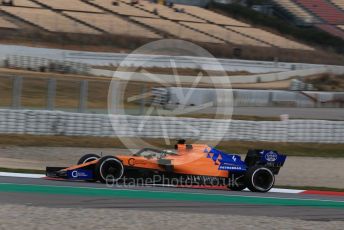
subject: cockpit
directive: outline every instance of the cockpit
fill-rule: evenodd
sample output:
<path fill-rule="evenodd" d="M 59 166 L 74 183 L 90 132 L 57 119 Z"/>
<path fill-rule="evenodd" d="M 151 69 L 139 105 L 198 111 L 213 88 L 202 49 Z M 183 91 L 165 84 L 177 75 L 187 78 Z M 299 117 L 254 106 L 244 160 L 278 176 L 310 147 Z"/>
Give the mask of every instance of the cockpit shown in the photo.
<path fill-rule="evenodd" d="M 175 152 L 171 150 L 163 150 L 151 148 L 144 148 L 132 155 L 135 156 L 139 156 L 144 157 L 148 159 L 153 158 L 163 158 L 169 155 L 177 156 L 178 154 Z"/>

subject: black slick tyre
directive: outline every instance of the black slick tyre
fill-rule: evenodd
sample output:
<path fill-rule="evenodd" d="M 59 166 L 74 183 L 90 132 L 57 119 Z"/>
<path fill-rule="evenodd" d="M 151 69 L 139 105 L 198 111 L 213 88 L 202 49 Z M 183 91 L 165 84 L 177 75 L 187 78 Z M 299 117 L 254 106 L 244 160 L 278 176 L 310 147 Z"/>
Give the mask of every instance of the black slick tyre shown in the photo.
<path fill-rule="evenodd" d="M 85 154 L 85 155 L 81 157 L 77 163 L 77 165 L 85 164 L 86 163 L 96 160 L 100 158 L 100 156 L 95 154 Z M 98 180 L 96 179 L 91 179 L 86 181 L 90 182 L 95 182 Z M 93 173 L 94 175 L 94 170 Z"/>
<path fill-rule="evenodd" d="M 77 163 L 77 165 L 83 164 L 88 162 L 96 160 L 100 158 L 100 156 L 95 154 L 87 154 L 83 156 L 82 156 Z"/>
<path fill-rule="evenodd" d="M 95 175 L 98 180 L 102 183 L 115 183 L 120 179 L 123 177 L 124 171 L 124 167 L 122 163 L 118 158 L 111 156 L 105 156 L 101 158 L 100 158 L 95 167 Z"/>
<path fill-rule="evenodd" d="M 253 167 L 248 169 L 245 176 L 245 183 L 248 189 L 253 192 L 263 192 L 261 193 L 267 192 L 272 188 L 275 182 L 275 177 L 273 173 L 269 168 L 261 166 L 255 166 Z"/>

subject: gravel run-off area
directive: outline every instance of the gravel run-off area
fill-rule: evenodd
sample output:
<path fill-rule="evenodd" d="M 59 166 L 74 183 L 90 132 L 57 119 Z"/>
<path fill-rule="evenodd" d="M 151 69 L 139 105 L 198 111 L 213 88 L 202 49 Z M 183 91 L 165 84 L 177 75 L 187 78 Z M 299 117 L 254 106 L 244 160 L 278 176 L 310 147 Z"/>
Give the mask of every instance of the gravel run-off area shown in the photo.
<path fill-rule="evenodd" d="M 0 208 L 0 230 L 23 230 L 44 230 L 48 229 L 52 230 L 71 229 L 75 230 L 96 229 L 107 229 L 111 230 L 120 229 L 152 230 L 159 229 L 169 230 L 182 229 L 194 230 L 205 229 L 250 229 L 254 230 L 259 229 L 277 229 L 284 230 L 295 229 L 320 230 L 327 229 L 329 230 L 342 229 L 343 225 L 343 221 L 331 221 L 325 222 L 311 221 L 307 221 L 295 219 L 268 217 L 252 217 L 229 215 L 200 214 L 194 213 L 170 212 L 161 212 L 119 209 L 87 209 L 65 208 L 55 208 L 39 207 L 27 205 L 4 205 L 2 204 Z"/>

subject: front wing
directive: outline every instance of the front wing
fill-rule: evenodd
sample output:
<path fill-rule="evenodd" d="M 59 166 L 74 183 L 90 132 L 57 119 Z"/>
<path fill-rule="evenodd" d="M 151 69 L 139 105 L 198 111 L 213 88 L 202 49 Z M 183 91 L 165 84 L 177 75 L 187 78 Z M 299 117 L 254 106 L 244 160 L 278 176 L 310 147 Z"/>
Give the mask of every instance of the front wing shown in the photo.
<path fill-rule="evenodd" d="M 50 178 L 58 178 L 70 180 L 91 180 L 95 179 L 94 176 L 93 170 L 89 170 L 80 168 L 78 169 L 68 170 L 68 167 L 46 167 L 46 176 Z"/>

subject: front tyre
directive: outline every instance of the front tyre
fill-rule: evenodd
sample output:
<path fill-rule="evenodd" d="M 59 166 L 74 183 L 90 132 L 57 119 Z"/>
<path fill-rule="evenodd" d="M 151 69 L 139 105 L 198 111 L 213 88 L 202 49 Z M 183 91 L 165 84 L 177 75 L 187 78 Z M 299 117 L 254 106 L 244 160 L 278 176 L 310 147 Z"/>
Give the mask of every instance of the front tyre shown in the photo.
<path fill-rule="evenodd" d="M 250 191 L 255 192 L 268 192 L 273 186 L 275 182 L 275 177 L 272 171 L 268 168 L 261 166 L 257 166 L 250 168 L 246 173 L 245 177 L 246 185 Z"/>
<path fill-rule="evenodd" d="M 92 161 L 97 160 L 101 157 L 100 156 L 95 154 L 85 154 L 85 155 L 81 157 L 77 163 L 77 165 L 79 165 L 87 163 Z M 95 182 L 98 180 L 96 179 L 91 179 L 86 181 L 90 182 Z M 93 170 L 93 167 L 92 168 Z M 93 172 L 94 174 L 94 171 Z"/>
<path fill-rule="evenodd" d="M 90 162 L 96 160 L 100 158 L 100 156 L 95 154 L 87 154 L 83 156 L 82 156 L 77 163 L 77 165 L 79 165 Z"/>
<path fill-rule="evenodd" d="M 122 163 L 118 158 L 111 156 L 107 156 L 100 158 L 95 167 L 95 171 L 96 177 L 100 182 L 105 183 L 114 183 L 121 179 L 124 173 L 124 167 Z"/>

